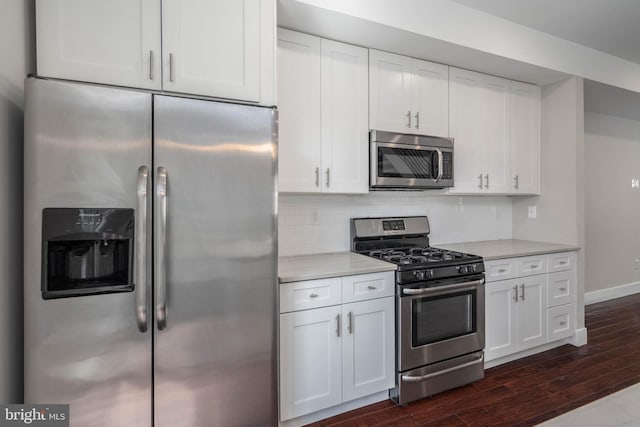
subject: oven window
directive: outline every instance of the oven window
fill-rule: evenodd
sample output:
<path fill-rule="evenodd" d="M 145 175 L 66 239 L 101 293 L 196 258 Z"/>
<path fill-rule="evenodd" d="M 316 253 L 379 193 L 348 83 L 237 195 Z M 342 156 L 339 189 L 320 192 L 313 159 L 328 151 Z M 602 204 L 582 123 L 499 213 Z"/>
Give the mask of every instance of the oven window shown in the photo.
<path fill-rule="evenodd" d="M 456 293 L 437 297 L 417 299 L 412 302 L 412 343 L 414 348 L 427 344 L 476 332 L 476 291 Z"/>
<path fill-rule="evenodd" d="M 378 147 L 378 177 L 414 178 L 431 179 L 437 175 L 437 162 L 437 152 L 430 150 L 421 150 L 400 148 Z"/>

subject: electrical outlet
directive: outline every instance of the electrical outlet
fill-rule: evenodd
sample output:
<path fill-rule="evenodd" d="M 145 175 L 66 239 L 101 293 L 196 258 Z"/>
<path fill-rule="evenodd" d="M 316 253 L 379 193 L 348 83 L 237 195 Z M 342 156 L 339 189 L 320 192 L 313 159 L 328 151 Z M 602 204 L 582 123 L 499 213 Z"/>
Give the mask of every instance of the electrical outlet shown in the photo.
<path fill-rule="evenodd" d="M 528 218 L 533 219 L 535 219 L 537 216 L 537 207 L 535 206 L 528 206 Z"/>

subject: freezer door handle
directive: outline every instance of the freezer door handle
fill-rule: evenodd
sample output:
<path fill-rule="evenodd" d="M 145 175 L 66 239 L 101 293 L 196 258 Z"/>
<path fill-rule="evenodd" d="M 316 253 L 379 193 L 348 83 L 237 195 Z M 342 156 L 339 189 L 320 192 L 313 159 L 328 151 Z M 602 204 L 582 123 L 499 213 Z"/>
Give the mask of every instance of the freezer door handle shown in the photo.
<path fill-rule="evenodd" d="M 136 273 L 136 316 L 138 328 L 141 333 L 147 332 L 148 326 L 148 303 L 147 288 L 148 286 L 146 274 L 147 268 L 146 238 L 147 220 L 147 205 L 149 171 L 148 167 L 143 165 L 138 168 L 136 211 L 135 221 Z"/>
<path fill-rule="evenodd" d="M 156 188 L 155 231 L 155 273 L 156 295 L 156 318 L 158 330 L 162 330 L 166 328 L 167 316 L 166 288 L 166 236 L 167 214 L 167 184 L 168 176 L 166 168 L 158 166 L 156 178 Z"/>

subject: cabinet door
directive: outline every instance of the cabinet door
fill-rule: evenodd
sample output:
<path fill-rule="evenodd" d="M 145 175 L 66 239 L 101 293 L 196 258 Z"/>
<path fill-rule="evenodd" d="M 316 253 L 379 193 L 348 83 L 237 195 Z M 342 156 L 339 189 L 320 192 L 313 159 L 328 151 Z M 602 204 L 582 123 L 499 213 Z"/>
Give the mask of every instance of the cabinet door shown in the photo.
<path fill-rule="evenodd" d="M 538 86 L 516 82 L 511 82 L 510 98 L 511 126 L 511 192 L 515 193 L 532 194 L 540 194 L 540 90 Z"/>
<path fill-rule="evenodd" d="M 344 320 L 343 333 L 343 401 L 348 401 L 374 393 L 393 388 L 395 383 L 395 333 L 394 296 L 343 305 L 342 311 Z"/>
<path fill-rule="evenodd" d="M 367 49 L 327 40 L 321 40 L 321 142 L 323 178 L 322 183 L 323 191 L 342 193 L 366 193 L 368 189 L 368 174 L 369 170 L 368 159 L 369 152 L 368 137 L 368 53 Z"/>
<path fill-rule="evenodd" d="M 449 137 L 449 119 L 448 66 L 419 60 L 414 60 L 412 83 L 412 108 L 413 120 L 411 133 Z"/>
<path fill-rule="evenodd" d="M 262 56 L 262 38 L 273 40 L 275 28 L 273 8 L 274 4 L 273 0 L 162 0 L 163 64 L 163 89 L 170 91 L 257 102 L 261 102 L 261 70 L 269 71 L 269 65 Z"/>
<path fill-rule="evenodd" d="M 482 148 L 486 150 L 485 157 L 486 161 L 485 188 L 489 193 L 508 193 L 511 188 L 511 182 L 509 174 L 510 156 L 510 96 L 510 82 L 505 79 L 485 75 L 482 79 L 483 83 L 482 100 L 482 125 L 481 142 Z"/>
<path fill-rule="evenodd" d="M 281 421 L 287 420 L 341 403 L 342 372 L 341 343 L 339 324 L 340 325 L 341 305 L 324 308 L 302 311 L 280 315 L 280 407 Z"/>
<path fill-rule="evenodd" d="M 515 311 L 516 279 L 512 279 L 487 283 L 485 286 L 485 308 L 486 328 L 485 335 L 486 339 L 485 352 L 485 360 L 489 361 L 515 352 L 517 347 L 516 336 L 515 321 L 516 315 Z"/>
<path fill-rule="evenodd" d="M 547 291 L 547 274 L 542 274 L 517 279 L 519 295 L 517 305 L 518 314 L 517 319 L 518 351 L 523 350 L 547 343 L 547 318 L 546 313 Z"/>
<path fill-rule="evenodd" d="M 449 105 L 450 113 L 449 117 L 450 135 L 454 140 L 454 179 L 455 187 L 449 191 L 453 193 L 481 193 L 486 191 L 484 178 L 487 173 L 487 159 L 489 154 L 486 145 L 485 137 L 486 133 L 484 119 L 484 78 L 482 74 L 454 68 L 450 68 L 449 91 Z"/>
<path fill-rule="evenodd" d="M 320 82 L 320 38 L 282 29 L 278 29 L 278 76 L 279 122 L 278 183 L 280 192 L 321 192 Z"/>
<path fill-rule="evenodd" d="M 37 74 L 41 76 L 125 86 L 153 89 L 161 89 L 161 29 L 160 0 L 37 0 L 36 7 Z"/>
<path fill-rule="evenodd" d="M 369 56 L 370 64 L 369 68 L 370 82 L 369 94 L 370 98 L 369 125 L 370 129 L 410 133 L 412 129 L 411 90 L 412 58 L 374 50 L 369 50 Z"/>

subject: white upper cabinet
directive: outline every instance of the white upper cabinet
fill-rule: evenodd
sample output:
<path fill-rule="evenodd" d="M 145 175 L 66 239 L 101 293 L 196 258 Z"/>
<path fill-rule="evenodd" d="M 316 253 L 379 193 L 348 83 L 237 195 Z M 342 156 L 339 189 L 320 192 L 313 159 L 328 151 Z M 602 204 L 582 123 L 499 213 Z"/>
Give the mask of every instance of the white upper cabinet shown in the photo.
<path fill-rule="evenodd" d="M 176 92 L 274 105 L 275 5 L 274 0 L 218 0 L 214 2 L 202 0 L 123 0 L 108 1 L 98 0 L 36 0 L 37 32 L 37 71 L 41 76 Z"/>
<path fill-rule="evenodd" d="M 37 51 L 37 71 L 38 75 L 65 79 L 153 89 L 161 89 L 161 11 L 159 0 L 40 0 L 36 2 Z"/>
<path fill-rule="evenodd" d="M 368 51 L 363 48 L 327 40 L 321 40 L 321 118 L 322 166 L 324 174 L 323 191 L 335 193 L 368 193 L 368 149 Z"/>
<path fill-rule="evenodd" d="M 511 192 L 518 194 L 540 194 L 540 87 L 533 85 L 511 81 L 511 88 L 511 177 Z"/>
<path fill-rule="evenodd" d="M 540 194 L 540 90 L 537 86 L 512 81 L 466 70 L 451 68 L 449 84 L 450 106 L 450 135 L 454 140 L 454 178 L 455 186 L 449 193 L 476 194 Z"/>
<path fill-rule="evenodd" d="M 366 193 L 368 189 L 368 106 L 367 99 L 368 75 L 367 71 L 368 53 L 366 49 L 279 28 L 278 35 L 279 160 L 279 192 L 303 192 Z"/>
<path fill-rule="evenodd" d="M 320 138 L 320 38 L 287 30 L 278 29 L 278 71 L 277 76 L 279 119 L 278 179 L 279 191 L 320 192 L 320 161 L 321 157 Z"/>
<path fill-rule="evenodd" d="M 455 187 L 450 191 L 454 193 L 508 193 L 509 186 L 509 81 L 499 78 L 465 70 L 450 68 L 450 99 L 450 135 L 454 140 L 454 177 Z"/>
<path fill-rule="evenodd" d="M 370 98 L 369 125 L 370 129 L 407 133 L 442 136 L 448 136 L 449 105 L 448 90 L 448 67 L 443 65 L 376 50 L 370 50 L 369 67 L 370 79 L 369 94 Z"/>

